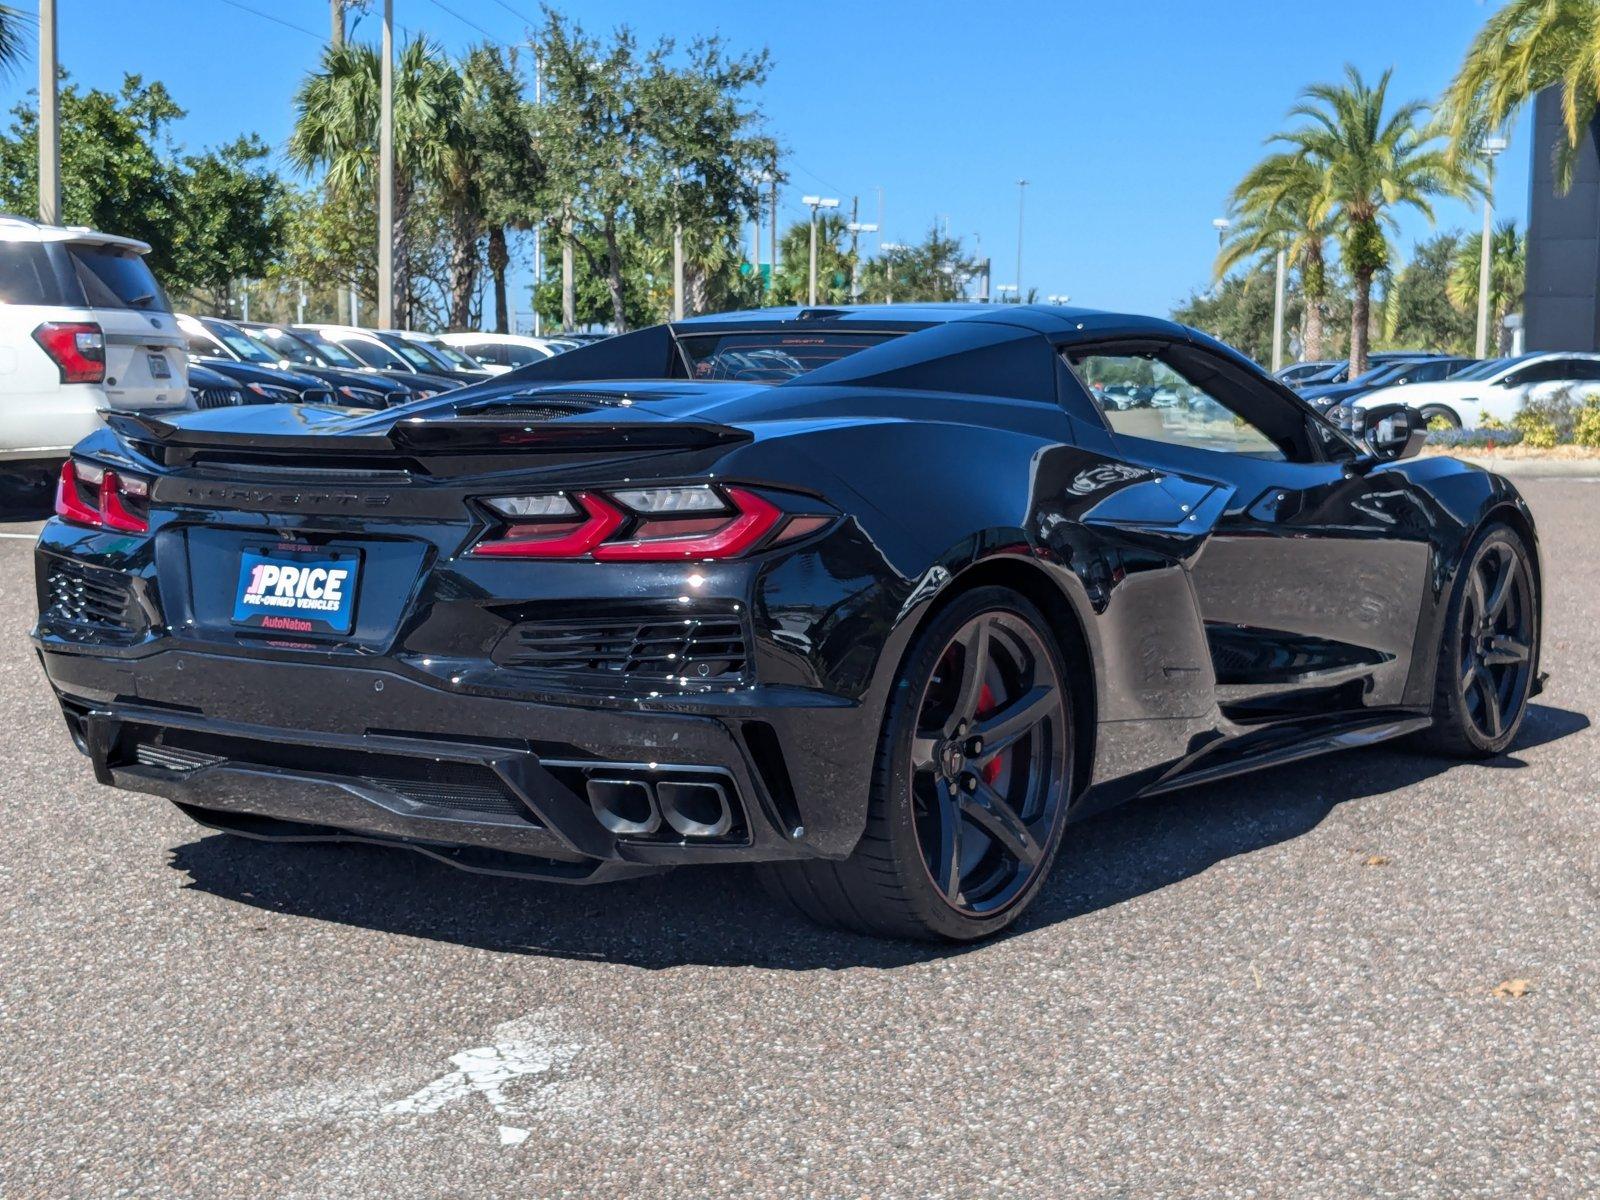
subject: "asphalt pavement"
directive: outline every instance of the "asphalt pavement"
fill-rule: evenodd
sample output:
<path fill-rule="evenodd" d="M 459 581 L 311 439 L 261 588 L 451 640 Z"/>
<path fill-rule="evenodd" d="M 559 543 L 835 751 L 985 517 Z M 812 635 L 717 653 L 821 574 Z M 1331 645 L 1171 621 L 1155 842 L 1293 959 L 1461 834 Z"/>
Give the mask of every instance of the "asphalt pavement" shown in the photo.
<path fill-rule="evenodd" d="M 578 890 L 464 875 L 410 854 L 362 847 L 272 847 L 210 834 L 158 800 L 99 788 L 69 742 L 26 636 L 34 608 L 28 521 L 0 525 L 0 1197 L 980 1197 L 1582 1197 L 1600 1187 L 1600 850 L 1595 712 L 1600 711 L 1600 483 L 1533 478 L 1523 485 L 1540 525 L 1547 565 L 1546 665 L 1552 676 L 1511 753 L 1486 765 L 1453 764 L 1394 747 L 1330 757 L 1129 807 L 1073 829 L 1042 902 L 1011 937 L 964 951 L 901 945 L 816 930 L 774 908 L 743 870 L 696 870 L 636 883 Z"/>

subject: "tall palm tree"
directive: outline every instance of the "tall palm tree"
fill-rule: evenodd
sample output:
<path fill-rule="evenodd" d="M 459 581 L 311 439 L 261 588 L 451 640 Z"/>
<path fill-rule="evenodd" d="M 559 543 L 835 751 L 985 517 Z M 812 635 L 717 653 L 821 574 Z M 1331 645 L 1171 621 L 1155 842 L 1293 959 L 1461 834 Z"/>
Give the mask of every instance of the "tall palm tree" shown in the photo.
<path fill-rule="evenodd" d="M 27 30 L 34 20 L 32 15 L 10 4 L 0 3 L 0 76 L 7 76 L 27 57 Z"/>
<path fill-rule="evenodd" d="M 1563 192 L 1570 184 L 1574 156 L 1600 105 L 1600 0 L 1511 0 L 1488 20 L 1472 43 L 1445 97 L 1453 149 L 1459 158 L 1472 155 L 1484 133 L 1497 128 L 1544 89 L 1560 85 L 1566 137 L 1558 157 L 1558 179 Z"/>
<path fill-rule="evenodd" d="M 461 77 L 436 44 L 419 36 L 402 47 L 394 72 L 395 224 L 395 296 L 401 326 L 409 323 L 412 291 L 408 261 L 407 218 L 418 189 L 429 184 L 449 193 L 469 189 L 473 181 L 461 161 L 467 141 L 463 116 L 465 90 Z M 376 191 L 380 116 L 381 70 L 379 52 L 371 46 L 349 42 L 324 49 L 320 70 L 305 77 L 295 95 L 296 123 L 287 148 L 290 160 L 304 172 L 324 168 L 326 185 L 337 196 Z"/>
<path fill-rule="evenodd" d="M 1524 290 L 1526 261 L 1526 243 L 1511 220 L 1498 225 L 1490 239 L 1490 284 L 1489 288 L 1491 328 L 1498 331 L 1497 344 L 1504 347 L 1504 317 L 1520 306 Z M 1481 265 L 1481 242 L 1478 236 L 1468 236 L 1461 239 L 1454 256 L 1446 288 L 1447 295 L 1452 304 L 1465 311 L 1477 311 Z"/>
<path fill-rule="evenodd" d="M 1286 251 L 1289 264 L 1298 270 L 1305 308 L 1301 341 L 1303 357 L 1312 361 L 1323 355 L 1323 307 L 1328 295 L 1328 276 L 1324 247 L 1337 230 L 1322 199 L 1322 174 L 1312 162 L 1298 154 L 1275 151 L 1249 171 L 1231 193 L 1230 208 L 1235 217 L 1228 238 L 1219 252 L 1215 269 L 1218 280 L 1243 263 L 1273 258 L 1281 247 Z"/>
<path fill-rule="evenodd" d="M 1392 71 L 1385 71 L 1374 85 L 1368 85 L 1356 68 L 1347 65 L 1345 82 L 1308 87 L 1289 115 L 1305 119 L 1301 126 L 1275 135 L 1274 140 L 1308 160 L 1323 176 L 1317 213 L 1334 221 L 1342 264 L 1353 285 L 1350 362 L 1352 376 L 1366 368 L 1373 279 L 1389 262 L 1388 234 L 1396 229 L 1395 213 L 1412 207 L 1433 222 L 1432 199 L 1442 196 L 1464 196 L 1483 187 L 1463 158 L 1452 157 L 1427 119 L 1427 107 L 1419 101 L 1406 102 L 1389 112 L 1387 91 Z"/>

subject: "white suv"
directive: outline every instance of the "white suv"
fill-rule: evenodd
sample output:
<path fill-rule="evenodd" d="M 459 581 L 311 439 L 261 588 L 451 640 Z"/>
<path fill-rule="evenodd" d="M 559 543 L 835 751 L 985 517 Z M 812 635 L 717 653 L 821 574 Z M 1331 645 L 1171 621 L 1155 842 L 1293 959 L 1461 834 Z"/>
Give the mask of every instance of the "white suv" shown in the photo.
<path fill-rule="evenodd" d="M 0 216 L 0 482 L 33 475 L 66 459 L 72 446 L 100 425 L 102 410 L 167 411 L 191 408 L 184 341 L 165 295 L 143 259 L 151 248 L 143 242 L 84 229 L 47 226 L 17 217 Z"/>

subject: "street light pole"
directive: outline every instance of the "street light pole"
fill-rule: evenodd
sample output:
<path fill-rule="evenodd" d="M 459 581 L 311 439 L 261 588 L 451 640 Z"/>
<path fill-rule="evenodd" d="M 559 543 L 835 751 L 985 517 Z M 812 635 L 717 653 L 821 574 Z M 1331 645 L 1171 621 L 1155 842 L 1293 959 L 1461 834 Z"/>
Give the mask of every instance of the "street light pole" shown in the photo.
<path fill-rule="evenodd" d="M 906 249 L 903 244 L 892 242 L 881 242 L 879 246 L 880 252 L 883 256 L 885 275 L 885 303 L 893 304 L 893 255 Z"/>
<path fill-rule="evenodd" d="M 381 48 L 381 102 L 379 158 L 378 303 L 377 328 L 392 329 L 395 323 L 394 270 L 394 217 L 393 0 L 383 0 Z"/>
<path fill-rule="evenodd" d="M 1019 192 L 1016 275 L 1018 298 L 1019 304 L 1025 294 L 1022 289 L 1023 243 L 1023 223 L 1025 190 L 1029 183 L 1027 179 L 1018 179 Z"/>
<path fill-rule="evenodd" d="M 1286 272 L 1287 251 L 1281 246 L 1276 252 L 1272 356 L 1272 370 L 1275 374 L 1283 365 L 1283 348 L 1285 316 Z"/>
<path fill-rule="evenodd" d="M 1501 137 L 1490 137 L 1483 142 L 1482 151 L 1485 161 L 1485 188 L 1483 225 L 1480 255 L 1476 336 L 1476 358 L 1483 359 L 1487 357 L 1491 274 L 1494 158 L 1506 148 L 1507 140 Z"/>
<path fill-rule="evenodd" d="M 858 280 L 857 261 L 858 238 L 861 233 L 877 233 L 879 226 L 875 223 L 865 223 L 852 220 L 847 227 L 852 236 L 850 289 L 851 289 L 851 303 L 859 303 L 860 295 L 860 288 Z"/>
<path fill-rule="evenodd" d="M 839 205 L 839 199 L 809 195 L 802 198 L 802 203 L 811 208 L 808 289 L 808 307 L 816 307 L 817 301 L 818 252 L 817 247 L 817 214 L 819 209 L 836 209 Z"/>
<path fill-rule="evenodd" d="M 38 138 L 39 184 L 38 192 L 40 220 L 46 224 L 60 224 L 59 140 L 56 0 L 39 0 L 39 123 Z"/>

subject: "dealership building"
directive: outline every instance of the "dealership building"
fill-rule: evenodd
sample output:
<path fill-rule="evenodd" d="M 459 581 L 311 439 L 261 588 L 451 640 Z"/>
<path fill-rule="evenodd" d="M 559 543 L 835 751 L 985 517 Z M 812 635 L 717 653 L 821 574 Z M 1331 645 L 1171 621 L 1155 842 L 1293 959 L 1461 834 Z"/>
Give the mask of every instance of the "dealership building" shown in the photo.
<path fill-rule="evenodd" d="M 1574 164 L 1571 189 L 1559 195 L 1556 185 L 1557 150 L 1565 135 L 1559 90 L 1549 89 L 1539 95 L 1535 103 L 1524 309 L 1525 348 L 1529 350 L 1600 350 L 1600 117 L 1592 123 Z"/>

